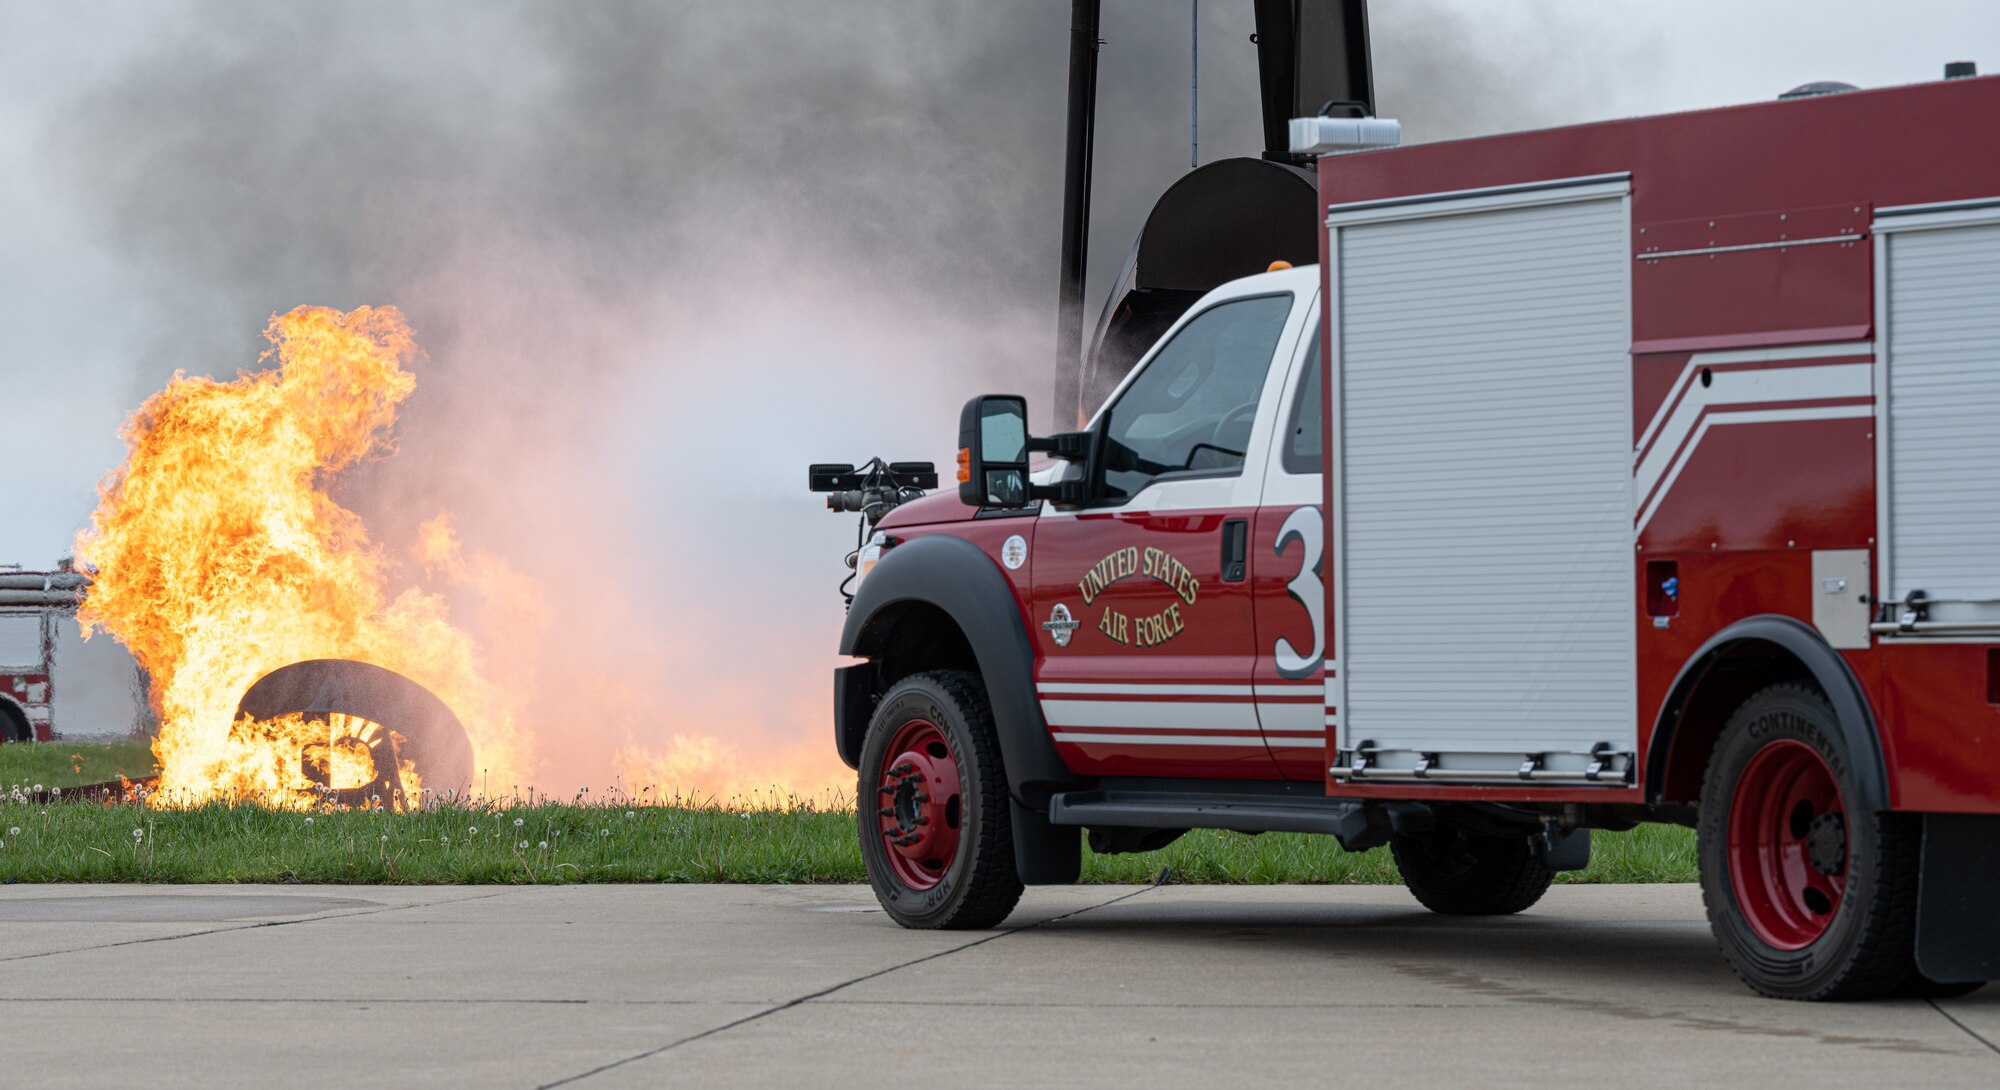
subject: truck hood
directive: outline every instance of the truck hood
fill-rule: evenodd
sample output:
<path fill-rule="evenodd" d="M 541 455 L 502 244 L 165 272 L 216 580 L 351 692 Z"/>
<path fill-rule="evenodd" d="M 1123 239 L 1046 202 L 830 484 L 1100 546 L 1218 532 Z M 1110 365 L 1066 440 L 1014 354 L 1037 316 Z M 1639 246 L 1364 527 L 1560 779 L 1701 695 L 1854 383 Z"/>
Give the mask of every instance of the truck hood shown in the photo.
<path fill-rule="evenodd" d="M 954 488 L 941 489 L 920 499 L 902 504 L 883 517 L 876 528 L 885 530 L 922 524 L 952 523 L 972 520 L 977 513 L 977 508 L 964 504 Z"/>

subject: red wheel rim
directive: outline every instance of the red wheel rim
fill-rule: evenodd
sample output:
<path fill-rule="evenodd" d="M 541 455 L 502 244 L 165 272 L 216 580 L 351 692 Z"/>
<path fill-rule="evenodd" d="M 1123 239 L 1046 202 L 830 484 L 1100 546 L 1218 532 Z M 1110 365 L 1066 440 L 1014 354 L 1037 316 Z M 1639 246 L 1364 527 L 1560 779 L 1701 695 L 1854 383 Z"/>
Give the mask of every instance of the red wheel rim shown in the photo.
<path fill-rule="evenodd" d="M 958 768 L 943 730 L 929 721 L 915 718 L 903 724 L 891 740 L 877 778 L 877 825 L 887 860 L 898 879 L 912 890 L 925 890 L 937 885 L 948 871 L 959 848 L 963 802 Z"/>
<path fill-rule="evenodd" d="M 1727 854 L 1732 888 L 1741 913 L 1757 937 L 1773 947 L 1785 950 L 1801 949 L 1823 934 L 1836 914 L 1844 894 L 1848 858 L 1844 803 L 1832 770 L 1818 752 L 1801 741 L 1780 738 L 1757 751 L 1739 777 L 1728 817 Z"/>

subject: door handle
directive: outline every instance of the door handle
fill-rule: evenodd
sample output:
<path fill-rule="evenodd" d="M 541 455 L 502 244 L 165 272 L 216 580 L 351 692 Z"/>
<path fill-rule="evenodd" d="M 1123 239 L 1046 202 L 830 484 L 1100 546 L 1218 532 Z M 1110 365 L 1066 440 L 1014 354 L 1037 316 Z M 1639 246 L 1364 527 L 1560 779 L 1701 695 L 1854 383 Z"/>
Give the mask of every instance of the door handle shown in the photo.
<path fill-rule="evenodd" d="M 1247 578 L 1247 519 L 1228 519 L 1223 523 L 1221 570 L 1221 581 L 1225 583 L 1242 582 Z"/>

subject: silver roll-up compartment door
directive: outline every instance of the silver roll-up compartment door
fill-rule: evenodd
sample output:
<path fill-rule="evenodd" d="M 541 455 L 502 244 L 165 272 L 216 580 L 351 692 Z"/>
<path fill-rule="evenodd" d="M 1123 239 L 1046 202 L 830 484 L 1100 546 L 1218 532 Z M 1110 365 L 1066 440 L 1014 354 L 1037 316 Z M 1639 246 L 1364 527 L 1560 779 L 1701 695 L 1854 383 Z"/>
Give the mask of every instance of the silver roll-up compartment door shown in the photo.
<path fill-rule="evenodd" d="M 1877 630 L 1892 635 L 2000 634 L 2000 198 L 1988 201 L 1878 211 L 1874 226 L 1877 242 L 1878 516 L 1881 522 L 1880 591 L 1889 608 Z"/>
<path fill-rule="evenodd" d="M 1440 778 L 1624 782 L 1636 738 L 1628 180 L 1621 176 L 1340 208 L 1330 214 L 1335 292 L 1334 560 L 1339 738 L 1350 769 L 1358 754 L 1371 776 L 1423 775 Z"/>

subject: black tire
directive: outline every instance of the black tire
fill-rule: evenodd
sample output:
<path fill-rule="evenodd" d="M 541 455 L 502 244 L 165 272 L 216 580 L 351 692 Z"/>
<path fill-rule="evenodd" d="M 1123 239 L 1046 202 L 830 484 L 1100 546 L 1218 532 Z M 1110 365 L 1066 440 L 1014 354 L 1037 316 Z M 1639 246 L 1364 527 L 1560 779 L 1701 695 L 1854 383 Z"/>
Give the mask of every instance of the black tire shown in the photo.
<path fill-rule="evenodd" d="M 919 929 L 983 929 L 999 925 L 1015 907 L 1024 890 L 1014 860 L 1008 792 L 987 695 L 979 676 L 964 671 L 936 671 L 912 675 L 896 683 L 883 697 L 872 716 L 862 745 L 857 801 L 857 825 L 863 861 L 878 900 L 889 915 L 904 927 Z M 920 873 L 911 881 L 912 863 L 891 857 L 897 850 L 882 826 L 904 820 L 885 812 L 908 802 L 883 784 L 902 781 L 888 764 L 899 756 L 890 746 L 914 724 L 934 724 L 949 752 L 933 756 L 955 767 L 959 797 L 954 812 L 944 799 L 926 815 L 954 824 L 956 849 L 934 877 Z"/>
<path fill-rule="evenodd" d="M 236 710 L 236 718 L 266 719 L 296 713 L 345 713 L 367 720 L 403 736 L 398 756 L 411 762 L 435 795 L 468 794 L 474 785 L 475 759 L 469 736 L 459 719 L 442 700 L 419 683 L 389 669 L 356 660 L 322 659 L 296 662 L 266 673 L 246 690 Z"/>
<path fill-rule="evenodd" d="M 1921 824 L 1911 815 L 1857 812 L 1852 801 L 1858 797 L 1854 766 L 1831 706 L 1814 687 L 1785 683 L 1763 689 L 1744 702 L 1730 718 L 1713 751 L 1703 785 L 1697 839 L 1700 878 L 1708 919 L 1723 956 L 1748 987 L 1769 997 L 1803 1000 L 1861 999 L 1894 995 L 1918 978 L 1913 958 Z M 1826 866 L 1812 862 L 1812 869 L 1841 882 L 1837 903 L 1824 896 L 1782 909 L 1754 907 L 1784 899 L 1760 896 L 1750 853 L 1739 853 L 1738 862 L 1751 888 L 1738 890 L 1731 864 L 1730 836 L 1739 811 L 1745 813 L 1740 838 L 1757 838 L 1762 825 L 1750 820 L 1759 806 L 1760 778 L 1750 769 L 1765 767 L 1780 754 L 1801 754 L 1800 744 L 1818 756 L 1838 792 L 1841 812 L 1791 809 L 1790 826 L 1838 828 L 1833 838 L 1808 852 L 1824 854 Z M 1776 937 L 1771 922 L 1787 911 L 1811 922 L 1808 929 Z"/>
<path fill-rule="evenodd" d="M 33 734 L 31 724 L 18 706 L 9 701 L 0 700 L 0 743 L 24 743 L 33 741 Z"/>
<path fill-rule="evenodd" d="M 1389 846 L 1407 888 L 1422 905 L 1435 912 L 1451 915 L 1502 915 L 1520 912 L 1538 902 L 1555 878 L 1528 837 L 1493 837 L 1449 827 L 1429 835 L 1394 835 Z"/>

